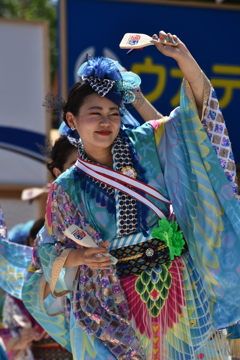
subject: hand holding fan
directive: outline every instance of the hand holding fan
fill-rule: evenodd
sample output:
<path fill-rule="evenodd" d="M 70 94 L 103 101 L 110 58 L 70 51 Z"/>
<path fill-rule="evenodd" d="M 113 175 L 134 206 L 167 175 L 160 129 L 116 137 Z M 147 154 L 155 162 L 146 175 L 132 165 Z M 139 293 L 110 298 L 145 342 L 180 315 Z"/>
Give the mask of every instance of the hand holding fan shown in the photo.
<path fill-rule="evenodd" d="M 64 232 L 63 230 L 64 235 L 71 239 L 76 243 L 81 246 L 87 247 L 90 248 L 96 248 L 98 247 L 91 237 L 87 232 L 80 228 L 76 225 L 70 225 Z M 111 257 L 111 260 L 116 264 L 118 260 L 112 256 L 111 255 L 110 253 L 103 253 L 102 255 L 107 257 Z"/>
<path fill-rule="evenodd" d="M 149 36 L 145 34 L 131 33 L 126 33 L 123 37 L 119 45 L 120 48 L 125 49 L 142 49 L 142 48 L 147 46 L 154 45 L 154 42 L 152 41 L 152 37 Z M 166 40 L 164 41 L 160 40 L 164 45 L 177 46 L 178 44 L 178 42 L 174 41 L 168 42 L 166 37 Z"/>

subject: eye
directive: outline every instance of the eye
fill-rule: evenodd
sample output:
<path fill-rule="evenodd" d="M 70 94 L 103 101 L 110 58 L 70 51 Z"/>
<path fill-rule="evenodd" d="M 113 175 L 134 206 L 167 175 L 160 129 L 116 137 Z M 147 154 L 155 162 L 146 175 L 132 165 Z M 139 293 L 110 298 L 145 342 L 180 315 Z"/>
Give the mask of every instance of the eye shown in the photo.
<path fill-rule="evenodd" d="M 90 115 L 102 115 L 100 113 L 96 112 L 91 112 Z"/>
<path fill-rule="evenodd" d="M 110 114 L 110 116 L 117 117 L 121 116 L 120 115 L 119 113 L 112 113 L 114 114 Z"/>

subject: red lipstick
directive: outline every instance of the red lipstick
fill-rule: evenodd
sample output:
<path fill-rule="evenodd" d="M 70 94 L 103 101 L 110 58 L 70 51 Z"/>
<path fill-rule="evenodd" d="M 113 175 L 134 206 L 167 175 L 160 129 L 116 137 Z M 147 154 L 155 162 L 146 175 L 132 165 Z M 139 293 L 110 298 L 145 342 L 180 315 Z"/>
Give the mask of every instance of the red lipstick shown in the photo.
<path fill-rule="evenodd" d="M 111 131 L 107 130 L 103 130 L 99 131 L 96 131 L 97 134 L 104 136 L 109 136 L 111 133 Z"/>

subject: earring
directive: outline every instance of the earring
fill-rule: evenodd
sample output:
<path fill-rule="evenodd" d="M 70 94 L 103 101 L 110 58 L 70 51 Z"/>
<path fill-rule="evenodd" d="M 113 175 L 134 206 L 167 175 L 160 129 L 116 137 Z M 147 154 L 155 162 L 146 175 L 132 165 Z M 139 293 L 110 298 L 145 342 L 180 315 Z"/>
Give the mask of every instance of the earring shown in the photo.
<path fill-rule="evenodd" d="M 71 128 L 72 131 L 75 130 L 75 126 L 73 125 Z"/>

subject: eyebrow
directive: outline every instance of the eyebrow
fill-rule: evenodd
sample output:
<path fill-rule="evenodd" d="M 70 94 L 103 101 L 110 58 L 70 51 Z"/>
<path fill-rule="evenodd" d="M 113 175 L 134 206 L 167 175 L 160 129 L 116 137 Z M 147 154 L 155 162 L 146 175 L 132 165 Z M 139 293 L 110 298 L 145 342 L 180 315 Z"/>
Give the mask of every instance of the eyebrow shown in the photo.
<path fill-rule="evenodd" d="M 102 107 L 94 106 L 87 109 L 89 110 L 94 109 L 98 109 L 102 110 L 103 108 Z M 111 110 L 118 110 L 119 112 L 119 108 L 117 107 L 112 107 L 108 109 Z"/>

